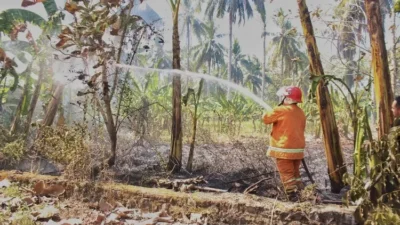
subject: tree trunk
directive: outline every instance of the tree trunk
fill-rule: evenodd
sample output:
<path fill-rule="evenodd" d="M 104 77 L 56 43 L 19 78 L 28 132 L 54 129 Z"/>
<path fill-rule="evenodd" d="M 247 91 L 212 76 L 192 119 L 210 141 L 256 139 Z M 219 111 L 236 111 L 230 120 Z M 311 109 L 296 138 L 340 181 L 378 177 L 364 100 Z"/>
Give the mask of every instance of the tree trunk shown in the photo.
<path fill-rule="evenodd" d="M 398 71 L 396 53 L 397 42 L 396 33 L 396 14 L 397 13 L 393 12 L 393 24 L 392 28 L 393 44 L 392 55 L 393 55 L 392 59 L 393 65 L 393 72 L 391 78 L 391 82 L 392 86 L 393 96 L 397 95 L 396 94 L 397 75 Z"/>
<path fill-rule="evenodd" d="M 234 11 L 230 10 L 229 15 L 229 42 L 228 59 L 228 81 L 231 81 L 232 75 L 232 56 L 233 34 L 232 29 L 233 31 L 233 12 Z M 228 100 L 230 96 L 230 89 L 228 86 Z"/>
<path fill-rule="evenodd" d="M 23 105 L 24 101 L 26 101 L 28 97 L 27 97 L 29 89 L 30 84 L 30 68 L 28 68 L 29 71 L 27 71 L 25 83 L 22 95 L 20 100 L 17 106 L 15 113 L 10 129 L 10 134 L 13 135 L 17 130 L 17 129 L 20 124 L 20 119 L 22 112 Z"/>
<path fill-rule="evenodd" d="M 186 169 L 190 172 L 192 172 L 193 168 L 193 164 L 194 152 L 195 143 L 197 128 L 197 106 L 195 106 L 195 110 L 193 118 L 192 136 L 191 138 L 190 147 L 189 156 L 187 164 L 187 168 Z"/>
<path fill-rule="evenodd" d="M 111 167 L 115 165 L 116 156 L 117 138 L 117 133 L 112 112 L 111 103 L 110 92 L 109 85 L 107 77 L 107 70 L 106 63 L 104 63 L 103 68 L 102 74 L 103 98 L 105 110 L 103 116 L 109 136 L 111 145 L 111 156 L 108 160 L 107 163 L 109 167 Z"/>
<path fill-rule="evenodd" d="M 265 87 L 265 75 L 266 59 L 266 23 L 264 23 L 264 27 L 263 40 L 263 55 L 262 72 L 262 88 L 261 97 L 264 101 Z"/>
<path fill-rule="evenodd" d="M 57 85 L 53 94 L 52 93 L 52 98 L 49 103 L 47 107 L 45 116 L 43 121 L 43 125 L 46 126 L 52 126 L 53 123 L 55 118 L 60 101 L 62 97 L 62 94 L 64 89 L 64 85 L 60 84 L 57 84 Z"/>
<path fill-rule="evenodd" d="M 393 95 L 390 83 L 390 76 L 387 55 L 387 51 L 385 45 L 384 33 L 382 25 L 382 18 L 380 10 L 379 1 L 377 0 L 365 0 L 367 19 L 368 27 L 370 35 L 372 62 L 372 66 L 374 81 L 375 93 L 375 97 L 378 116 L 378 138 L 382 137 L 389 132 L 393 120 L 392 117 L 391 104 L 393 100 Z"/>
<path fill-rule="evenodd" d="M 173 78 L 173 90 L 172 103 L 173 109 L 172 116 L 171 143 L 171 147 L 168 165 L 167 169 L 175 173 L 180 171 L 182 164 L 182 130 L 181 107 L 181 82 L 180 75 L 175 74 Z M 177 1 L 173 17 L 173 69 L 181 69 L 180 60 L 180 48 L 178 26 L 178 17 L 180 2 L 180 0 Z"/>
<path fill-rule="evenodd" d="M 40 61 L 40 69 L 38 79 L 36 83 L 32 99 L 30 105 L 27 117 L 26 129 L 25 130 L 26 135 L 30 134 L 29 133 L 34 112 L 35 109 L 38 101 L 41 89 L 41 87 L 44 75 L 45 67 L 43 60 L 41 63 Z"/>
<path fill-rule="evenodd" d="M 324 144 L 328 167 L 328 172 L 331 184 L 331 191 L 338 194 L 344 185 L 342 179 L 342 177 L 347 171 L 346 167 L 344 163 L 343 156 L 340 144 L 340 139 L 338 129 L 336 122 L 328 88 L 324 85 L 324 81 L 321 80 L 317 88 L 317 101 L 324 140 Z M 299 12 L 305 38 L 310 64 L 310 70 L 311 74 L 319 76 L 324 75 L 323 69 L 319 54 L 307 5 L 305 0 L 297 0 L 299 8 Z"/>

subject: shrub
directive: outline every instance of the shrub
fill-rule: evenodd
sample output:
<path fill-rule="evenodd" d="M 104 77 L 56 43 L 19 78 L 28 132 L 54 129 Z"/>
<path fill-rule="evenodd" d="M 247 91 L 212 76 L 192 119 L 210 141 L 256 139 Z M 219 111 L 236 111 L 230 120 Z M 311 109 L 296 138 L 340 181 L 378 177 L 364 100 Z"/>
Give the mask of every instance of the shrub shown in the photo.
<path fill-rule="evenodd" d="M 41 127 L 40 133 L 39 137 L 35 140 L 34 147 L 39 154 L 49 159 L 66 167 L 65 169 L 65 173 L 76 178 L 87 178 L 90 176 L 91 166 L 91 160 L 89 148 L 86 143 L 86 128 L 80 125 L 76 125 L 71 128 L 64 126 L 59 126 L 55 128 L 51 127 Z"/>
<path fill-rule="evenodd" d="M 400 127 L 396 127 L 391 130 L 389 135 L 378 141 L 369 142 L 364 146 L 364 150 L 367 155 L 369 163 L 367 166 L 367 178 L 363 180 L 357 177 L 346 174 L 343 179 L 346 184 L 350 185 L 351 189 L 346 195 L 344 200 L 348 206 L 350 201 L 357 202 L 358 204 L 355 214 L 356 221 L 361 224 L 400 224 L 400 169 Z"/>

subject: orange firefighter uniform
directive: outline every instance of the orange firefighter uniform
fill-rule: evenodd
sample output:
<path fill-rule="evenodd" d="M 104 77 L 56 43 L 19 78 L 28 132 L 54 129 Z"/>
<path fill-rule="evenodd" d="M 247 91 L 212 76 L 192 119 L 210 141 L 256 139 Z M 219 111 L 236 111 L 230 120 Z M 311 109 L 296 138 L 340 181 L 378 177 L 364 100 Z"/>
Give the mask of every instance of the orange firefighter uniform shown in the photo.
<path fill-rule="evenodd" d="M 302 188 L 303 184 L 301 180 L 299 169 L 302 160 L 304 156 L 305 140 L 305 135 L 306 117 L 302 109 L 295 104 L 288 105 L 282 105 L 277 107 L 271 112 L 266 113 L 263 117 L 264 124 L 273 124 L 272 131 L 270 137 L 270 146 L 268 150 L 267 155 L 276 159 L 278 170 L 286 192 L 291 192 L 297 189 Z"/>

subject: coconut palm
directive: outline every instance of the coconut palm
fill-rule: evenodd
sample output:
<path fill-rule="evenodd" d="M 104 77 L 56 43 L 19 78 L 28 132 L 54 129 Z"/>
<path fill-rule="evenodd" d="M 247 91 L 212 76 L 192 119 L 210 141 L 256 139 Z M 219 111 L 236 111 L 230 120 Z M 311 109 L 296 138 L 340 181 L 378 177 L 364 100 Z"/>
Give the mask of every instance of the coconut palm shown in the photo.
<path fill-rule="evenodd" d="M 366 41 L 362 39 L 362 34 L 367 31 L 366 17 L 365 8 L 365 4 L 364 0 L 342 0 L 335 9 L 335 15 L 341 19 L 341 22 L 339 26 L 338 43 L 337 42 L 338 50 L 338 54 L 339 58 L 343 64 L 347 67 L 344 75 L 344 79 L 347 85 L 351 88 L 354 84 L 354 77 L 356 74 L 356 67 L 355 56 L 357 52 L 356 48 L 357 44 L 355 43 L 363 43 Z M 393 4 L 393 0 L 379 0 L 380 4 L 381 12 L 383 16 L 383 24 L 385 15 L 390 14 L 390 9 Z"/>
<path fill-rule="evenodd" d="M 263 74 L 266 72 L 262 70 L 262 66 L 258 58 L 254 56 L 251 57 L 247 56 L 247 59 L 243 61 L 243 66 L 245 70 L 245 74 L 244 85 L 251 89 L 255 94 L 256 94 L 263 90 L 263 86 L 264 88 L 265 82 L 272 84 L 272 82 L 271 78 Z M 264 81 L 263 82 L 262 77 L 264 77 Z"/>
<path fill-rule="evenodd" d="M 281 32 L 277 36 L 273 37 L 272 41 L 267 51 L 271 51 L 270 62 L 272 67 L 277 67 L 279 62 L 281 68 L 281 72 L 282 78 L 286 75 L 290 74 L 294 76 L 301 70 L 305 67 L 308 60 L 306 55 L 300 50 L 301 44 L 297 36 L 297 32 L 290 22 L 287 18 L 282 9 L 279 9 L 277 16 L 274 19 L 274 23 L 280 28 Z"/>
<path fill-rule="evenodd" d="M 217 33 L 217 28 L 212 20 L 206 24 L 202 24 L 202 28 L 204 31 L 204 39 L 201 43 L 194 47 L 194 57 L 196 60 L 196 70 L 198 70 L 203 64 L 207 63 L 208 70 L 208 74 L 211 74 L 211 67 L 215 67 L 216 65 L 220 65 L 225 64 L 224 56 L 226 51 L 223 45 L 216 40 L 222 36 Z"/>
<path fill-rule="evenodd" d="M 232 52 L 233 53 L 232 72 L 232 79 L 235 83 L 244 85 L 244 80 L 246 73 L 245 69 L 245 65 L 248 65 L 249 63 L 245 54 L 242 53 L 241 48 L 237 39 L 235 39 Z"/>
<path fill-rule="evenodd" d="M 191 42 L 190 44 L 191 37 L 192 30 L 198 40 L 201 40 L 201 36 L 204 34 L 203 25 L 202 21 L 198 19 L 195 15 L 197 13 L 201 11 L 201 1 L 197 0 L 183 0 L 183 5 L 185 9 L 185 13 L 183 17 L 181 17 L 183 21 L 182 22 L 182 27 L 181 34 L 182 36 L 186 34 L 187 42 L 187 70 L 191 69 L 190 68 L 190 56 Z"/>
<path fill-rule="evenodd" d="M 219 18 L 223 18 L 226 12 L 229 16 L 229 40 L 228 63 L 228 80 L 231 80 L 233 73 L 233 63 L 232 59 L 233 47 L 233 37 L 232 29 L 233 23 L 237 22 L 240 24 L 245 22 L 246 18 L 249 18 L 253 17 L 253 9 L 250 3 L 250 0 L 208 0 L 207 7 L 205 13 L 209 17 L 210 21 L 215 14 Z M 264 0 L 251 0 L 255 5 L 256 9 L 261 15 L 265 14 L 265 5 Z"/>

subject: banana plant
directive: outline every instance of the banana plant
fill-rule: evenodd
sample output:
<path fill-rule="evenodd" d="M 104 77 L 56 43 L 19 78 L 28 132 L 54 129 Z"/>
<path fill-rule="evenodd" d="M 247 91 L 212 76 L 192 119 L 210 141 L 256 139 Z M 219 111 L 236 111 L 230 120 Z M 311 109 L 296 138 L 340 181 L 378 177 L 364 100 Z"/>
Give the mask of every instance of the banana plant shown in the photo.
<path fill-rule="evenodd" d="M 50 34 L 54 34 L 60 27 L 62 14 L 60 13 L 54 0 L 47 0 L 42 3 L 46 11 L 48 16 L 47 20 L 35 13 L 31 11 L 23 9 L 11 9 L 3 11 L 0 15 L 0 32 L 4 33 L 10 37 L 11 41 L 8 46 L 12 49 L 21 49 L 25 50 L 30 49 L 29 53 L 36 59 L 39 59 L 40 63 L 39 75 L 35 85 L 35 88 L 32 95 L 22 97 L 20 101 L 25 101 L 24 108 L 21 112 L 28 114 L 27 119 L 27 124 L 25 132 L 28 133 L 34 110 L 38 101 L 42 84 L 44 73 L 45 59 L 47 55 L 40 47 L 49 44 L 45 37 Z M 42 28 L 42 33 L 38 40 L 34 40 L 30 31 L 28 29 L 27 36 L 28 42 L 22 41 L 17 39 L 19 33 L 27 31 L 27 22 Z M 29 2 L 23 1 L 22 6 L 26 7 L 40 2 Z M 27 82 L 32 78 L 28 75 L 25 82 Z M 23 92 L 27 94 L 32 92 L 26 91 Z M 19 117 L 19 115 L 15 115 L 15 117 Z M 14 123 L 11 127 L 15 127 Z M 31 87 L 25 86 L 29 88 Z"/>
<path fill-rule="evenodd" d="M 193 89 L 192 88 L 188 88 L 187 95 L 183 96 L 182 100 L 185 106 L 187 106 L 191 99 L 192 104 L 194 108 L 194 110 L 193 111 L 189 109 L 192 119 L 193 126 L 192 127 L 192 135 L 190 143 L 190 147 L 189 156 L 186 169 L 190 172 L 193 170 L 193 164 L 194 150 L 196 137 L 197 125 L 198 120 L 200 116 L 198 113 L 198 108 L 200 104 L 200 101 L 203 87 L 204 83 L 204 79 L 200 79 L 199 86 L 197 92 Z"/>

